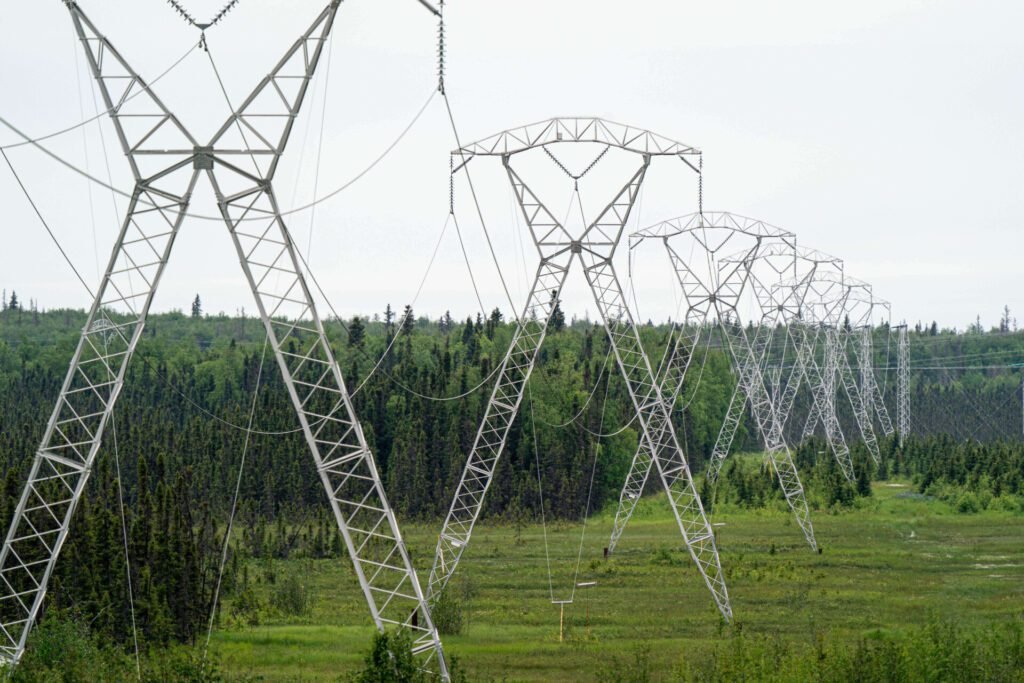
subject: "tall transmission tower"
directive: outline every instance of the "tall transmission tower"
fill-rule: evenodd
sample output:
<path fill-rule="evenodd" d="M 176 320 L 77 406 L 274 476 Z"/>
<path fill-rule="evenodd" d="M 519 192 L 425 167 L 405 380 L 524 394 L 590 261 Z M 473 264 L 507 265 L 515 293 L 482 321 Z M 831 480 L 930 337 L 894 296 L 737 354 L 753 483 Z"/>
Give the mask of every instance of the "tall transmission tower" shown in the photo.
<path fill-rule="evenodd" d="M 746 372 L 758 372 L 764 376 L 767 371 L 776 331 L 780 325 L 790 326 L 792 322 L 799 319 L 806 293 L 806 278 L 794 279 L 801 263 L 799 256 L 802 250 L 796 246 L 795 238 L 764 243 L 754 255 L 743 252 L 721 259 L 719 269 L 743 266 L 755 297 L 755 302 L 761 313 L 755 335 L 756 362 L 746 368 Z M 725 459 L 731 451 L 743 414 L 745 397 L 750 398 L 745 384 L 737 382 L 711 456 L 706 475 L 709 481 L 716 482 Z M 783 424 L 779 403 L 772 403 L 780 428 Z M 787 281 L 797 281 L 791 288 L 781 287 Z"/>
<path fill-rule="evenodd" d="M 851 482 L 855 477 L 850 453 L 836 411 L 835 399 L 837 390 L 838 352 L 834 339 L 835 329 L 841 322 L 846 290 L 840 285 L 844 266 L 842 260 L 816 250 L 799 248 L 796 255 L 798 276 L 775 286 L 776 297 L 795 296 L 789 292 L 798 291 L 801 308 L 788 328 L 792 336 L 790 341 L 796 352 L 796 358 L 784 391 L 779 411 L 783 425 L 789 420 L 799 388 L 804 385 L 810 390 L 812 401 L 810 413 L 801 433 L 801 440 L 812 435 L 818 422 L 823 424 L 826 439 L 835 459 L 844 475 Z"/>
<path fill-rule="evenodd" d="M 839 328 L 836 340 L 839 350 L 839 375 L 844 389 L 853 408 L 855 419 L 866 447 L 876 464 L 881 461 L 880 451 L 874 424 L 875 413 L 879 415 L 883 429 L 888 434 L 892 434 L 892 426 L 880 396 L 876 399 L 877 388 L 874 383 L 871 336 L 875 316 L 878 311 L 887 308 L 889 304 L 876 300 L 870 284 L 844 274 L 842 282 L 846 289 L 844 324 Z M 860 376 L 860 383 L 858 383 L 848 359 L 851 349 L 855 358 Z"/>
<path fill-rule="evenodd" d="M 635 233 L 630 237 L 631 249 L 647 239 L 656 238 L 663 241 L 687 305 L 686 323 L 703 327 L 712 316 L 717 323 L 737 376 L 742 396 L 734 395 L 726 420 L 726 424 L 738 425 L 745 402 L 749 402 L 757 429 L 765 443 L 767 458 L 776 474 L 787 501 L 812 548 L 817 547 L 802 484 L 784 436 L 762 367 L 762 362 L 775 330 L 776 307 L 768 307 L 751 337 L 739 316 L 740 302 L 757 298 L 759 282 L 751 266 L 769 258 L 760 251 L 775 245 L 781 246 L 781 269 L 789 268 L 792 258 L 785 253 L 795 251 L 795 236 L 763 222 L 724 212 L 703 212 L 663 222 Z M 609 547 L 612 552 L 635 507 L 652 464 L 653 457 L 641 444 L 635 455 L 621 495 Z M 661 392 L 669 414 L 673 411 L 684 380 L 683 373 L 668 373 L 662 379 Z M 725 247 L 742 249 L 739 254 L 723 260 L 718 256 Z M 696 249 L 677 249 L 672 241 L 686 238 Z M 695 253 L 696 257 L 682 258 L 681 253 Z"/>
<path fill-rule="evenodd" d="M 907 323 L 903 322 L 899 327 L 897 363 L 897 429 L 900 447 L 904 445 L 906 437 L 910 434 L 911 425 L 910 420 L 909 389 L 909 339 Z"/>
<path fill-rule="evenodd" d="M 859 327 L 860 339 L 859 347 L 854 347 L 861 377 L 861 390 L 869 417 L 875 419 L 887 437 L 892 436 L 895 430 L 876 378 L 873 344 L 873 334 L 876 327 L 883 326 L 888 331 L 891 319 L 891 304 L 875 296 L 870 288 L 871 296 L 866 318 Z"/>
<path fill-rule="evenodd" d="M 824 416 L 835 412 L 836 389 L 842 388 L 853 410 L 855 420 L 863 442 L 876 463 L 880 460 L 879 448 L 862 390 L 856 379 L 849 361 L 853 321 L 862 319 L 863 315 L 870 316 L 871 298 L 870 286 L 843 273 L 823 272 L 816 276 L 816 291 L 819 301 L 830 307 L 832 312 L 827 321 L 832 324 L 825 328 L 826 375 L 835 377 L 837 381 L 836 387 L 827 387 L 823 409 L 811 410 L 803 431 L 805 438 L 813 433 L 816 421 L 823 420 Z"/>
<path fill-rule="evenodd" d="M 445 588 L 468 544 L 545 335 L 549 317 L 574 260 L 580 262 L 635 409 L 642 436 L 652 456 L 687 547 L 724 618 L 731 620 L 731 609 L 712 528 L 706 516 L 659 384 L 643 347 L 612 261 L 653 157 L 677 157 L 694 169 L 700 151 L 644 130 L 595 118 L 557 118 L 500 133 L 455 151 L 467 161 L 477 156 L 500 158 L 540 259 L 531 290 L 518 322 L 439 538 L 429 585 L 429 595 L 435 597 Z M 574 231 L 558 220 L 516 168 L 521 159 L 545 154 L 574 182 L 578 193 L 580 179 L 610 150 L 619 150 L 616 156 L 634 161 L 636 169 L 592 222 L 584 220 L 582 228 Z M 595 158 L 582 172 L 573 174 L 555 154 L 593 150 Z"/>
<path fill-rule="evenodd" d="M 55 406 L 35 457 L 0 555 L 0 659 L 17 663 L 44 601 L 47 586 L 124 383 L 125 372 L 143 332 L 150 307 L 200 176 L 209 180 L 267 332 L 268 338 L 376 626 L 408 628 L 420 665 L 448 679 L 441 643 L 424 595 L 311 294 L 291 236 L 280 213 L 273 186 L 275 172 L 332 27 L 341 0 L 332 0 L 206 144 L 200 144 L 73 1 L 66 4 L 135 180 L 128 209 Z"/>

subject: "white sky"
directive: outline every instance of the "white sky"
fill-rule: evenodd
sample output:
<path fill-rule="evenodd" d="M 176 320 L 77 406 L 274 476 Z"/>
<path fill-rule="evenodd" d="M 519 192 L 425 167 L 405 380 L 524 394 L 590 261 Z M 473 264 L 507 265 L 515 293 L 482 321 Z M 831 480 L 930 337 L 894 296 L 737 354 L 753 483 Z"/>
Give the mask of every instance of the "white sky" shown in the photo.
<path fill-rule="evenodd" d="M 873 283 L 878 296 L 893 302 L 893 317 L 965 327 L 979 313 L 985 325 L 994 325 L 1005 303 L 1024 321 L 1024 230 L 1024 152 L 1022 83 L 1024 6 L 1018 2 L 870 0 L 857 3 L 553 0 L 454 0 L 448 4 L 448 90 L 463 142 L 551 116 L 591 115 L 640 126 L 705 150 L 705 207 L 753 216 L 794 231 L 802 243 L 844 258 L 850 274 Z M 274 185 L 285 208 L 311 199 L 323 98 L 327 96 L 319 193 L 330 191 L 363 169 L 405 128 L 434 86 L 436 23 L 415 0 L 346 0 L 339 12 L 333 39 L 330 80 L 322 63 L 312 99 L 305 106 Z M 373 172 L 316 210 L 311 263 L 338 312 L 368 314 L 412 300 L 447 212 L 447 153 L 454 145 L 442 102 L 437 98 L 411 132 Z M 66 9 L 59 0 L 11 4 L 0 17 L 0 114 L 31 135 L 44 135 L 94 114 L 91 82 Z M 8 152 L 47 219 L 92 285 L 106 259 L 126 202 L 99 188 L 90 185 L 28 146 Z M 319 12 L 323 0 L 243 0 L 207 38 L 233 101 L 239 101 Z M 88 305 L 88 298 L 46 235 L 5 167 L 0 167 L 0 285 L 47 307 Z M 186 308 L 197 291 L 209 312 L 255 310 L 223 225 L 191 220 L 184 225 L 154 309 Z M 142 76 L 153 79 L 199 38 L 162 0 L 80 0 L 85 11 Z M 204 53 L 194 52 L 154 89 L 200 140 L 218 128 L 228 112 Z M 516 305 L 525 296 L 524 267 L 507 183 L 497 159 L 477 159 L 470 167 Z M 464 316 L 477 308 L 455 234 L 450 229 L 415 309 L 419 314 Z M 678 161 L 655 160 L 632 229 L 696 210 L 696 179 Z M 485 305 L 507 307 L 463 178 L 458 178 L 455 207 Z M 672 283 L 662 254 L 639 254 L 634 274 L 641 317 L 658 319 L 674 313 Z M 46 143 L 56 152 L 107 177 L 98 127 L 94 124 Z M 103 122 L 113 183 L 128 190 L 130 177 L 108 121 Z M 568 313 L 595 315 L 578 271 L 566 299 Z M 568 206 L 570 184 L 547 189 L 556 216 Z M 307 248 L 309 212 L 288 220 L 297 241 Z M 201 18 L 212 15 L 224 0 L 182 2 Z M 196 195 L 193 212 L 215 211 L 205 188 Z M 609 159 L 602 171 L 627 178 L 632 168 Z M 19 139 L 0 127 L 0 145 Z"/>

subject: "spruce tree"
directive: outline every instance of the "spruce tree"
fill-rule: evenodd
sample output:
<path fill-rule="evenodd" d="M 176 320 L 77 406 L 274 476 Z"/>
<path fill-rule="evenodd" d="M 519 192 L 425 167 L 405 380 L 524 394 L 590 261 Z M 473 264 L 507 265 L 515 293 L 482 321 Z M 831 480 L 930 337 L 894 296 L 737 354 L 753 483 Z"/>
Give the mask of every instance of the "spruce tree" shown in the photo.
<path fill-rule="evenodd" d="M 552 291 L 551 298 L 552 307 L 553 306 L 549 322 L 550 329 L 554 332 L 561 332 L 565 327 L 565 316 L 560 306 L 560 301 L 557 291 Z"/>
<path fill-rule="evenodd" d="M 402 314 L 401 331 L 402 334 L 407 336 L 413 331 L 415 324 L 415 316 L 411 305 L 406 305 Z"/>
<path fill-rule="evenodd" d="M 358 314 L 352 318 L 348 327 L 348 339 L 347 343 L 349 347 L 362 348 L 365 340 L 365 326 Z"/>

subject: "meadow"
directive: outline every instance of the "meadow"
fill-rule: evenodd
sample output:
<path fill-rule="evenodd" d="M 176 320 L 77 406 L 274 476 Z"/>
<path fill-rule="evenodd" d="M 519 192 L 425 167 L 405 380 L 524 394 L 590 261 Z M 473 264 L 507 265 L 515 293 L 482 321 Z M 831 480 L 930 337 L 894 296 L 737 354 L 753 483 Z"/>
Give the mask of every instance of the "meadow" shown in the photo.
<path fill-rule="evenodd" d="M 908 480 L 874 482 L 872 497 L 859 499 L 853 509 L 816 511 L 813 518 L 821 553 L 812 552 L 787 512 L 777 505 L 751 510 L 718 505 L 713 517 L 735 617 L 733 625 L 724 624 L 682 545 L 677 528 L 662 495 L 643 499 L 614 556 L 603 559 L 615 507 L 590 517 L 581 547 L 581 523 L 501 524 L 482 521 L 450 589 L 464 612 L 462 633 L 443 637 L 446 647 L 473 681 L 576 681 L 677 680 L 714 667 L 713 657 L 742 633 L 745 641 L 772 644 L 759 653 L 825 652 L 829 646 L 920 632 L 939 622 L 967 631 L 1020 622 L 1024 613 L 1024 516 L 994 510 L 962 515 L 947 503 L 919 494 Z M 254 592 L 267 604 L 279 583 L 294 576 L 307 592 L 310 610 L 304 617 L 283 617 L 268 609 L 256 625 L 243 625 L 227 604 L 211 647 L 231 680 L 336 681 L 359 667 L 372 635 L 366 608 L 347 560 L 250 560 L 246 568 Z M 404 525 L 406 539 L 425 583 L 437 530 L 434 525 Z M 565 609 L 564 640 L 559 642 L 559 609 L 551 600 L 575 599 Z M 573 589 L 574 582 L 592 585 Z"/>

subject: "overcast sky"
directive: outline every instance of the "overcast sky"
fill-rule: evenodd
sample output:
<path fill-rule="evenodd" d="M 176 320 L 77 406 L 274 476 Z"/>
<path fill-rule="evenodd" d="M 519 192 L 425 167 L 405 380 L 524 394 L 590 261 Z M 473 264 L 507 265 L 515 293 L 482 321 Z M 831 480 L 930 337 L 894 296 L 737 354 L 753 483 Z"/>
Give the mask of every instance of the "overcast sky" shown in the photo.
<path fill-rule="evenodd" d="M 867 0 L 858 3 L 553 0 L 452 0 L 448 6 L 448 92 L 463 142 L 552 116 L 593 115 L 650 129 L 705 151 L 705 207 L 754 216 L 797 233 L 800 243 L 843 257 L 849 274 L 872 283 L 878 296 L 892 302 L 894 318 L 963 328 L 977 316 L 994 326 L 1004 303 L 1024 322 L 1024 181 L 1023 6 L 1020 2 Z M 339 187 L 369 165 L 406 127 L 435 87 L 436 21 L 416 0 L 346 0 L 339 11 L 330 51 L 330 77 L 323 62 L 275 181 L 282 207 L 294 206 Z M 340 314 L 368 314 L 412 301 L 448 212 L 448 151 L 455 146 L 442 101 L 436 97 L 417 124 L 383 161 L 346 191 L 317 207 L 312 233 L 311 265 Z M 34 136 L 62 128 L 95 114 L 93 88 L 66 8 L 57 0 L 10 4 L 0 18 L 0 115 Z M 7 151 L 43 213 L 91 285 L 106 260 L 126 202 L 55 164 L 30 146 Z M 221 24 L 208 32 L 209 47 L 234 102 L 242 99 L 324 6 L 321 0 L 242 0 Z M 0 166 L 0 285 L 47 308 L 88 305 L 88 297 L 45 234 L 7 169 Z M 198 291 L 208 312 L 255 310 L 223 224 L 190 220 L 184 225 L 154 309 L 186 308 Z M 152 80 L 199 39 L 163 0 L 81 0 L 81 6 L 139 73 Z M 518 306 L 536 257 L 522 246 L 508 185 L 497 159 L 477 159 L 470 166 L 501 266 Z M 205 53 L 194 51 L 154 89 L 200 140 L 209 137 L 229 113 Z M 464 316 L 478 309 L 456 236 L 450 225 L 415 308 L 419 314 Z M 655 160 L 631 229 L 696 210 L 695 175 L 674 159 Z M 111 176 L 118 187 L 131 189 L 127 165 L 104 118 L 105 155 L 96 123 L 46 142 L 53 150 L 101 177 Z M 509 310 L 463 177 L 456 183 L 456 211 L 485 306 Z M 673 315 L 675 298 L 664 258 L 638 253 L 633 283 L 643 319 Z M 572 181 L 547 174 L 544 189 L 557 215 L 570 205 Z M 577 272 L 567 298 L 567 313 L 595 315 Z M 301 249 L 309 248 L 311 212 L 288 218 Z M 632 162 L 609 158 L 600 164 L 608 177 L 628 178 Z M 213 14 L 223 0 L 182 1 L 201 19 Z M 610 197 L 583 181 L 580 194 L 595 207 Z M 193 212 L 213 213 L 210 193 L 197 191 Z M 0 145 L 19 141 L 0 126 Z M 619 256 L 626 282 L 626 249 Z"/>

